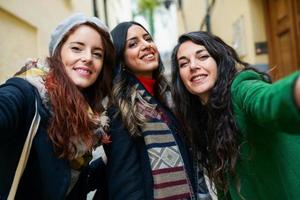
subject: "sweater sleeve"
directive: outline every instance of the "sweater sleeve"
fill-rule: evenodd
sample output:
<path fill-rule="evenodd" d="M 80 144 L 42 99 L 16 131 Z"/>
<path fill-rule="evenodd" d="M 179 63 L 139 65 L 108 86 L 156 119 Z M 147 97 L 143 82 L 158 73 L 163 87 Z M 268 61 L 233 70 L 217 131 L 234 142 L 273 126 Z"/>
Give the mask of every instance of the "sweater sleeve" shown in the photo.
<path fill-rule="evenodd" d="M 299 71 L 272 84 L 267 82 L 262 74 L 257 73 L 251 70 L 247 70 L 240 73 L 234 80 L 231 87 L 231 92 L 233 104 L 239 108 L 248 118 L 261 126 L 267 127 L 271 127 L 276 130 L 292 133 L 299 133 L 300 127 L 300 112 L 296 105 L 294 95 L 294 85 L 296 80 L 300 73 Z"/>
<path fill-rule="evenodd" d="M 4 84 L 0 86 L 0 133 L 15 133 L 21 130 L 22 126 L 27 119 L 30 106 L 34 107 L 34 101 L 35 95 L 33 87 L 26 81 L 20 78 L 11 78 Z M 12 135 L 6 134 L 1 134 L 0 140 L 8 139 L 8 137 L 13 137 Z"/>
<path fill-rule="evenodd" d="M 107 158 L 107 175 L 108 185 L 109 199 L 120 200 L 126 199 L 127 200 L 136 200 L 145 199 L 143 179 L 142 171 L 139 158 L 138 149 L 134 139 L 129 135 L 128 131 L 124 127 L 121 120 L 120 116 L 114 118 L 114 114 L 112 112 L 108 112 L 112 119 L 110 127 L 111 144 L 105 145 L 104 148 L 106 152 Z"/>

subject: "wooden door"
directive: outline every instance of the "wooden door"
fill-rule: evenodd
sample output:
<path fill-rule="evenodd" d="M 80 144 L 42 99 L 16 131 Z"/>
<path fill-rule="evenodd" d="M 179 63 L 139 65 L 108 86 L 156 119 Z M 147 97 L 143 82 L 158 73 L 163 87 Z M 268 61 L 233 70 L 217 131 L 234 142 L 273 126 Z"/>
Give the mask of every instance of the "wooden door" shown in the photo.
<path fill-rule="evenodd" d="M 271 74 L 275 80 L 287 75 L 295 71 L 300 68 L 300 40 L 299 36 L 300 30 L 300 11 L 299 4 L 298 0 L 265 0 L 265 4 L 267 24 L 267 29 L 269 53 L 269 57 Z"/>
<path fill-rule="evenodd" d="M 293 6 L 295 10 L 295 14 L 296 28 L 296 40 L 299 50 L 298 48 L 298 52 L 297 56 L 300 61 L 300 1 L 298 0 L 294 0 L 294 2 Z M 298 69 L 300 69 L 300 66 L 298 62 Z"/>

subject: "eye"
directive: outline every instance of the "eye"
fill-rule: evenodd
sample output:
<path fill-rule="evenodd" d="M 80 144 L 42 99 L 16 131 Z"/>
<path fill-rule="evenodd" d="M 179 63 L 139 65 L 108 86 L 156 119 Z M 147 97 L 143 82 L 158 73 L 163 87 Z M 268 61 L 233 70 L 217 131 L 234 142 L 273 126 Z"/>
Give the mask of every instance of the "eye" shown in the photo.
<path fill-rule="evenodd" d="M 135 41 L 129 41 L 128 43 L 128 47 L 131 48 L 135 47 L 136 45 L 137 47 L 137 42 Z"/>
<path fill-rule="evenodd" d="M 179 62 L 179 68 L 183 68 L 187 67 L 189 63 L 187 62 L 189 61 L 185 61 L 183 62 Z"/>
<path fill-rule="evenodd" d="M 77 46 L 71 46 L 71 50 L 74 52 L 80 52 L 81 50 L 81 48 Z"/>
<path fill-rule="evenodd" d="M 153 40 L 151 36 L 149 35 L 147 35 L 147 37 L 146 35 L 144 39 L 148 42 L 153 42 Z"/>
<path fill-rule="evenodd" d="M 204 54 L 200 55 L 196 55 L 198 56 L 196 58 L 202 61 L 203 61 L 210 57 L 208 54 Z"/>
<path fill-rule="evenodd" d="M 94 52 L 93 55 L 94 57 L 99 59 L 103 58 L 103 56 L 102 52 Z"/>

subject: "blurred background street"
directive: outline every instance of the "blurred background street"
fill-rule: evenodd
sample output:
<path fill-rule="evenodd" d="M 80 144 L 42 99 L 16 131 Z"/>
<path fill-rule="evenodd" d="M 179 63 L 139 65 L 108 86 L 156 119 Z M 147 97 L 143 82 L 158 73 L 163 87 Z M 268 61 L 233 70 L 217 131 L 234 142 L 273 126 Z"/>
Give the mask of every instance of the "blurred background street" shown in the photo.
<path fill-rule="evenodd" d="M 170 78 L 170 62 L 171 52 L 179 35 L 186 32 L 201 30 L 211 32 L 220 37 L 237 51 L 242 60 L 246 61 L 259 70 L 267 72 L 276 80 L 295 71 L 300 69 L 300 0 L 294 0 L 50 0 L 0 0 L 0 83 L 2 83 L 20 69 L 28 58 L 42 59 L 48 56 L 48 45 L 52 31 L 60 21 L 75 12 L 82 12 L 87 15 L 99 17 L 112 30 L 119 22 L 133 20 L 137 21 L 144 25 L 152 34 L 161 54 L 166 69 L 165 74 Z M 101 149 L 95 153 L 101 156 Z"/>
<path fill-rule="evenodd" d="M 185 32 L 200 30 L 208 31 L 219 36 L 229 44 L 235 48 L 243 60 L 250 63 L 260 70 L 270 72 L 275 80 L 300 68 L 300 2 L 296 0 L 50 0 L 0 0 L 0 83 L 2 83 L 20 68 L 28 58 L 45 58 L 48 54 L 48 44 L 51 32 L 62 19 L 75 12 L 82 12 L 90 16 L 96 16 L 103 20 L 111 30 L 118 22 L 133 20 L 140 22 L 152 33 L 158 46 L 166 68 L 166 75 L 170 74 L 170 55 L 179 35 Z"/>

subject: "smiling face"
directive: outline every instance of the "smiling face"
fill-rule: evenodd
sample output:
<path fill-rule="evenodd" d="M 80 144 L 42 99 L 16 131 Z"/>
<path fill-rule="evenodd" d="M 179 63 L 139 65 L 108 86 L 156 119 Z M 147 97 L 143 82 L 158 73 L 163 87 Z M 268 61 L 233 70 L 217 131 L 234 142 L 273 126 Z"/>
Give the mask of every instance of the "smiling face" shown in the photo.
<path fill-rule="evenodd" d="M 193 94 L 199 97 L 203 103 L 207 103 L 210 93 L 211 89 L 213 88 L 217 79 L 217 66 L 216 62 L 210 55 L 204 46 L 196 44 L 191 41 L 187 41 L 182 43 L 179 48 L 177 54 L 177 60 L 179 68 L 179 73 L 182 81 L 188 91 Z"/>
<path fill-rule="evenodd" d="M 127 35 L 124 56 L 124 63 L 127 68 L 137 76 L 140 76 L 152 78 L 152 72 L 158 68 L 159 62 L 159 57 L 157 48 L 153 41 L 151 36 L 141 27 L 137 25 L 132 25 L 128 30 Z"/>
<path fill-rule="evenodd" d="M 64 64 L 67 75 L 78 88 L 83 89 L 88 87 L 92 85 L 97 79 L 101 71 L 103 64 L 104 51 L 104 47 L 101 36 L 96 30 L 91 27 L 87 25 L 81 25 L 70 35 L 63 45 L 61 50 L 61 54 L 62 63 Z"/>

